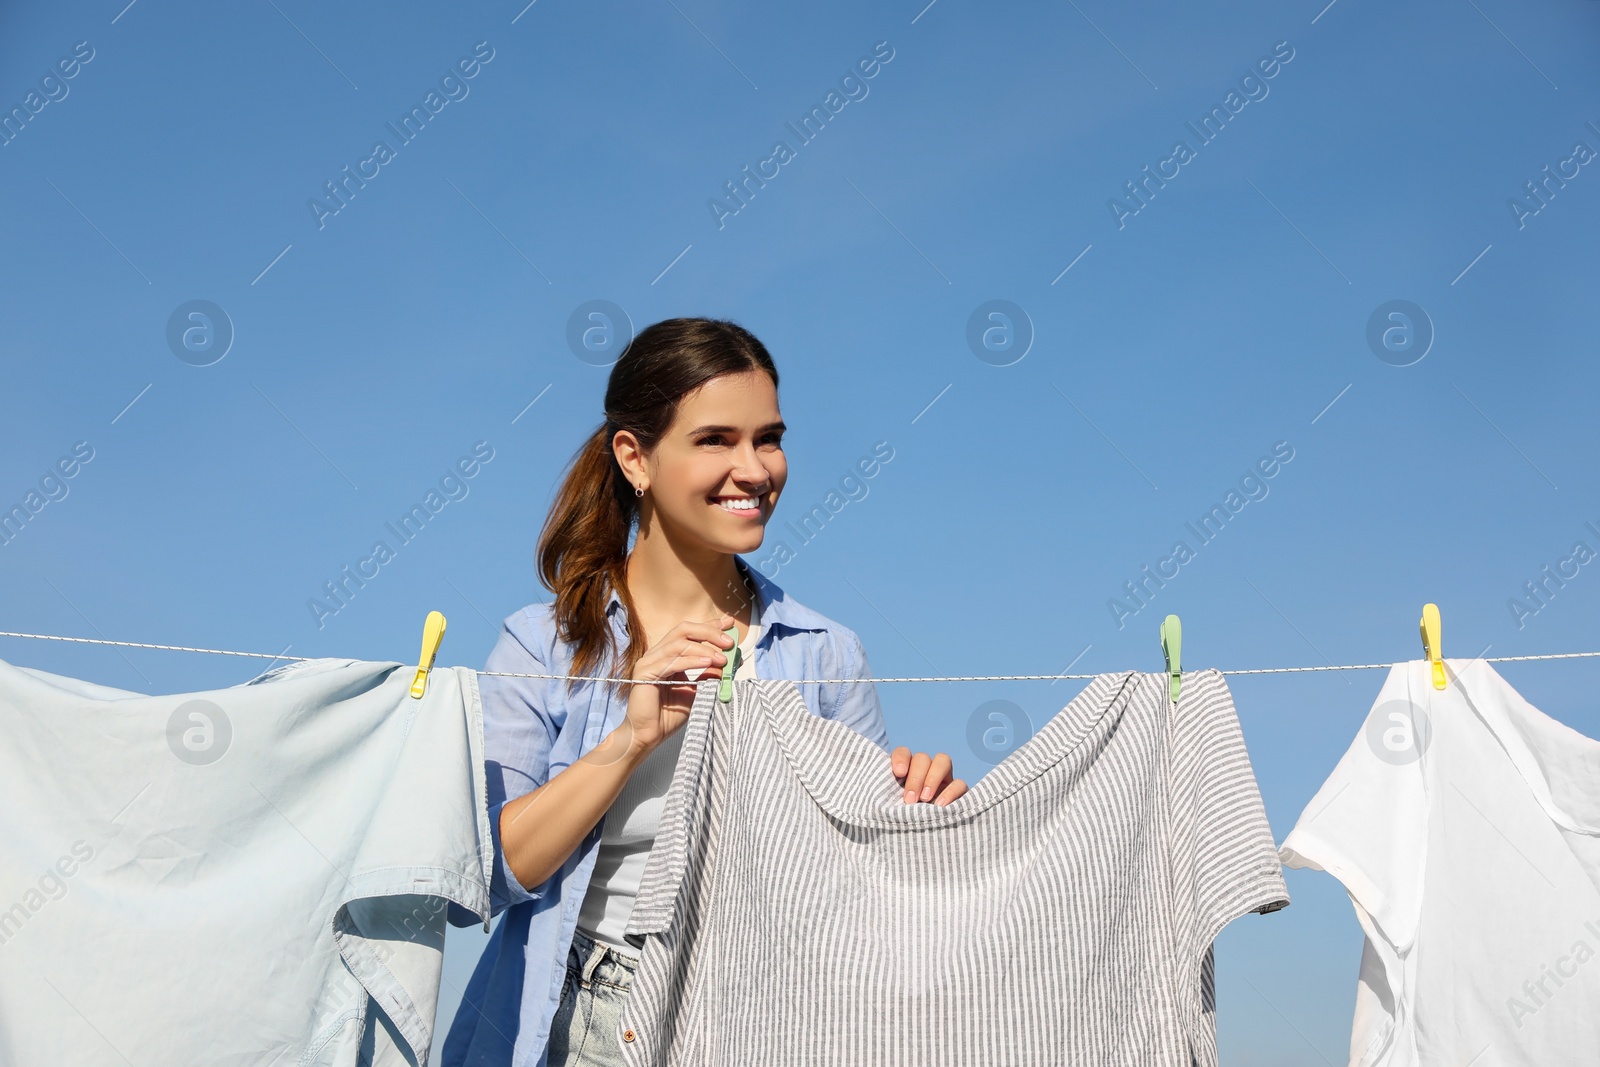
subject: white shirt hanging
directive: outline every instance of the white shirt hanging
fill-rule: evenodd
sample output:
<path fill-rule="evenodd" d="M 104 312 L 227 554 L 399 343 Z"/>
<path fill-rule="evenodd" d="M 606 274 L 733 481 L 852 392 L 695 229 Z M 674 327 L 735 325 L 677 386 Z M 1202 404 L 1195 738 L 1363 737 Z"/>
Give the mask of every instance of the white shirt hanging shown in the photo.
<path fill-rule="evenodd" d="M 1391 1067 L 1589 1064 L 1600 1062 L 1600 743 L 1539 712 L 1483 660 L 1447 659 L 1450 685 L 1435 691 L 1426 660 L 1394 665 L 1364 726 L 1279 849 L 1286 866 L 1326 870 L 1346 886 L 1365 936 L 1352 1031 L 1349 1067 Z"/>

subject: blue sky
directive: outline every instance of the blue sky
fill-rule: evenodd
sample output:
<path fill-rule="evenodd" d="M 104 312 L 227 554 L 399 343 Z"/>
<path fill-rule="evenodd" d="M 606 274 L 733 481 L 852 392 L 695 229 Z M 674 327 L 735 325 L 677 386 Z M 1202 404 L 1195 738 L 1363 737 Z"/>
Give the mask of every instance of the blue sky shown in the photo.
<path fill-rule="evenodd" d="M 0 13 L 0 109 L 25 108 L 0 135 L 0 186 L 7 206 L 1 504 L 45 501 L 0 548 L 3 630 L 378 660 L 412 659 L 428 609 L 450 618 L 440 662 L 481 666 L 504 615 L 548 595 L 535 581 L 531 551 L 562 466 L 594 424 L 623 323 L 597 352 L 568 341 L 596 300 L 635 328 L 678 314 L 734 318 L 763 339 L 779 365 L 790 479 L 757 563 L 798 599 L 858 631 L 878 676 L 1159 670 L 1159 618 L 1178 612 L 1192 668 L 1388 662 L 1420 656 L 1416 622 L 1423 602 L 1440 604 L 1447 656 L 1514 655 L 1599 649 L 1600 563 L 1584 566 L 1539 602 L 1523 590 L 1585 543 L 1600 551 L 1593 317 L 1600 196 L 1600 74 L 1592 60 L 1600 8 L 1593 0 L 1188 5 L 829 3 L 779 9 L 702 3 L 311 5 L 299 0 L 7 5 Z M 1361 938 L 1342 889 L 1326 874 L 1289 871 L 1290 909 L 1237 921 L 1218 938 L 1219 1044 L 1229 1065 L 1343 1063 Z M 1274 832 L 1280 841 L 1354 735 L 1383 679 L 1372 671 L 1239 678 L 1230 683 Z M 1036 728 L 1078 691 L 1066 681 L 880 685 L 892 740 L 951 755 L 970 782 L 986 767 L 966 741 L 980 706 L 1009 700 Z M 142 692 L 183 692 L 244 682 L 261 661 L 5 639 L 4 659 Z M 354 597 L 322 617 L 307 604 L 477 446 L 492 456 Z M 1502 666 L 1531 703 L 1586 734 L 1600 735 L 1594 660 Z M 1116 599 L 1182 539 L 1194 552 L 1145 604 Z M 452 930 L 440 1024 L 444 1025 L 482 941 Z M 1243 502 L 1209 542 L 1185 531 L 1236 487 Z M 808 540 L 785 527 L 833 493 L 848 501 Z M 789 127 L 833 93 L 836 113 L 806 142 Z M 433 90 L 435 110 L 406 141 L 394 126 Z M 738 204 L 725 189 L 748 169 L 770 175 Z M 858 460 L 892 450 L 871 479 L 850 480 Z M 324 184 L 365 173 L 335 201 Z"/>

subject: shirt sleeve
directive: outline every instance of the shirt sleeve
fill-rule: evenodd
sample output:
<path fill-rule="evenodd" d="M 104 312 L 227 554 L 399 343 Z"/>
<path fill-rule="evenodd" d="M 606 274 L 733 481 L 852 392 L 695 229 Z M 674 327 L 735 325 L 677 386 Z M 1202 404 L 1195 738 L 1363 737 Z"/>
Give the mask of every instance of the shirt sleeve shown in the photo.
<path fill-rule="evenodd" d="M 1212 942 L 1230 921 L 1250 912 L 1272 912 L 1288 905 L 1289 899 L 1270 828 L 1227 684 L 1220 672 L 1210 669 L 1183 676 L 1180 700 L 1168 708 L 1168 803 L 1170 876 L 1175 925 L 1174 936 L 1186 989 L 1197 997 L 1191 1018 L 1209 1018 L 1214 1008 L 1212 982 Z M 1166 677 L 1146 676 L 1162 687 L 1159 699 L 1166 700 Z"/>
<path fill-rule="evenodd" d="M 1278 852 L 1285 866 L 1326 871 L 1343 883 L 1365 937 L 1351 1035 L 1350 1064 L 1387 1062 L 1386 1052 L 1397 1038 L 1405 1016 L 1401 1006 L 1413 994 L 1407 989 L 1404 959 L 1415 939 L 1422 905 L 1428 840 L 1427 753 L 1431 732 L 1426 662 L 1395 664 L 1356 738 L 1301 815 Z"/>
<path fill-rule="evenodd" d="M 479 674 L 479 687 L 483 705 L 488 818 L 492 838 L 494 862 L 490 887 L 491 917 L 518 903 L 542 898 L 550 889 L 551 879 L 531 891 L 520 884 L 508 866 L 501 836 L 500 815 L 504 806 L 548 781 L 550 750 L 558 728 L 546 706 L 547 679 L 515 678 Z M 550 673 L 538 651 L 537 631 L 523 611 L 505 619 L 497 643 L 488 655 L 485 672 L 526 673 Z M 462 911 L 468 922 L 458 922 L 452 909 L 451 923 L 465 926 L 477 919 Z"/>
<path fill-rule="evenodd" d="M 862 679 L 866 681 L 848 681 L 830 686 L 834 691 L 830 709 L 825 698 L 825 717 L 840 721 L 863 735 L 889 753 L 890 747 L 884 717 L 875 684 L 869 680 L 872 676 L 863 645 L 854 631 L 842 630 L 838 634 L 839 653 L 837 664 L 837 677 L 847 679 Z"/>
<path fill-rule="evenodd" d="M 1421 906 L 1427 843 L 1427 794 L 1423 771 L 1431 727 L 1423 696 L 1412 699 L 1416 688 L 1408 674 L 1413 664 L 1395 664 L 1356 738 L 1310 802 L 1278 852 L 1288 867 L 1325 870 L 1341 882 L 1356 905 L 1395 949 L 1405 951 L 1414 939 Z"/>

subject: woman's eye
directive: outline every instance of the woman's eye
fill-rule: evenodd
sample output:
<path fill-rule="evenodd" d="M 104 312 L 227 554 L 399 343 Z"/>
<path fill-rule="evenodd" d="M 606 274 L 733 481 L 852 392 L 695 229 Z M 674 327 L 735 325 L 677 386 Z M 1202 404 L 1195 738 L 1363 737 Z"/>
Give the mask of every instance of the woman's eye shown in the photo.
<path fill-rule="evenodd" d="M 702 445 L 725 444 L 726 440 L 724 436 L 719 434 L 713 434 L 700 439 L 698 443 Z M 781 447 L 782 440 L 780 435 L 772 434 L 762 438 L 763 442 L 769 444 Z"/>

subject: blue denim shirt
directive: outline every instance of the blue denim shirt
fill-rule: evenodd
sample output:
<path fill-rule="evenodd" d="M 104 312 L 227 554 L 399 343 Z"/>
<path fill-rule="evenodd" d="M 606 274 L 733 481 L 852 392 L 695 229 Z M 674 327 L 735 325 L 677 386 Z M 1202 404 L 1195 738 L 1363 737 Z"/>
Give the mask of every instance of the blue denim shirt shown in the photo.
<path fill-rule="evenodd" d="M 490 898 L 492 914 L 506 913 L 496 925 L 467 986 L 442 1050 L 443 1067 L 546 1067 L 548 1034 L 559 1004 L 568 952 L 595 864 L 604 817 L 549 880 L 529 891 L 508 871 L 498 823 L 502 806 L 542 785 L 600 743 L 625 718 L 626 700 L 610 696 L 603 682 L 578 681 L 568 697 L 565 680 L 479 676 L 484 718 L 489 820 L 495 852 Z M 862 643 L 854 632 L 788 598 L 777 585 L 736 556 L 736 563 L 757 588 L 754 620 L 759 629 L 753 664 L 758 678 L 870 678 Z M 557 635 L 552 604 L 532 604 L 508 617 L 483 670 L 518 673 L 572 673 L 572 648 Z M 808 683 L 797 686 L 811 712 L 845 723 L 889 752 L 888 735 L 874 684 Z M 627 646 L 626 610 L 614 591 L 606 609 L 619 650 Z M 448 917 L 455 926 L 471 925 L 479 918 L 453 904 Z"/>

